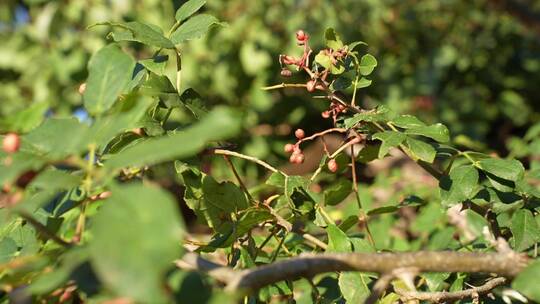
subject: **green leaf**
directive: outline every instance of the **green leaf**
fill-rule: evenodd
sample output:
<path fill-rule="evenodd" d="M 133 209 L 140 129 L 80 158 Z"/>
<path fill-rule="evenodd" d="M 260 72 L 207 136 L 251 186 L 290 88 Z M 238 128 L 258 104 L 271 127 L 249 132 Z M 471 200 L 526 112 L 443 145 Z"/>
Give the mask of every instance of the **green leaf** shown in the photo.
<path fill-rule="evenodd" d="M 143 125 L 142 119 L 152 102 L 150 98 L 144 96 L 130 95 L 122 102 L 126 109 L 121 109 L 119 112 L 104 116 L 98 117 L 91 127 L 88 133 L 88 141 L 96 144 L 96 147 L 103 147 L 109 143 L 114 137 L 123 132 L 136 128 L 142 127 Z M 131 105 L 127 106 L 128 103 L 132 103 Z"/>
<path fill-rule="evenodd" d="M 516 187 L 516 186 L 515 182 L 503 179 L 490 173 L 486 172 L 484 172 L 490 184 L 497 190 L 503 192 L 513 192 Z"/>
<path fill-rule="evenodd" d="M 93 55 L 89 63 L 89 76 L 87 80 L 87 86 L 83 97 L 85 106 L 90 113 L 95 114 L 99 114 L 109 109 L 114 103 L 118 97 L 124 90 L 128 84 L 131 78 L 135 64 L 135 61 L 128 55 L 123 52 L 115 45 L 110 45 L 101 49 Z"/>
<path fill-rule="evenodd" d="M 384 207 L 379 207 L 372 209 L 367 212 L 367 215 L 371 216 L 372 215 L 377 215 L 389 213 L 393 213 L 399 210 L 401 208 L 398 206 L 382 206 Z"/>
<path fill-rule="evenodd" d="M 167 76 L 163 75 L 150 74 L 150 75 L 146 80 L 140 87 L 140 92 L 143 94 L 154 97 L 159 97 L 159 100 L 165 104 L 165 106 L 169 108 L 181 106 L 180 97 L 176 89 L 171 82 Z"/>
<path fill-rule="evenodd" d="M 348 49 L 349 51 L 353 51 L 354 49 L 355 48 L 360 45 L 364 45 L 367 46 L 368 44 L 362 41 L 356 41 L 354 42 L 353 42 L 348 45 Z"/>
<path fill-rule="evenodd" d="M 8 165 L 3 161 L 0 162 L 0 184 L 2 185 L 13 182 L 17 178 L 22 174 L 30 170 L 37 170 L 42 167 L 46 160 L 39 156 L 25 152 L 21 151 L 15 154 L 11 157 L 11 161 Z"/>
<path fill-rule="evenodd" d="M 178 22 L 181 22 L 185 20 L 191 16 L 196 12 L 203 6 L 205 5 L 206 1 L 204 0 L 190 0 L 186 2 L 176 11 L 175 18 Z"/>
<path fill-rule="evenodd" d="M 388 108 L 383 106 L 380 106 L 372 110 L 366 111 L 355 114 L 353 117 L 345 119 L 344 123 L 346 128 L 351 128 L 360 122 L 376 122 L 390 120 L 393 114 Z"/>
<path fill-rule="evenodd" d="M 427 125 L 416 117 L 411 115 L 401 115 L 396 118 L 392 120 L 392 124 L 398 127 L 407 129 L 412 128 L 423 127 Z"/>
<path fill-rule="evenodd" d="M 135 21 L 131 22 L 124 23 L 112 22 L 102 22 L 95 25 L 108 25 L 121 28 L 128 31 L 123 33 L 119 34 L 112 33 L 112 36 L 115 41 L 134 41 L 142 43 L 151 46 L 162 48 L 170 49 L 174 49 L 174 44 L 168 39 L 164 36 L 162 31 L 159 27 L 150 25 Z"/>
<path fill-rule="evenodd" d="M 338 284 L 342 293 L 344 298 L 346 299 L 347 303 L 364 303 L 365 299 L 371 294 L 370 289 L 368 285 L 372 280 L 366 275 L 356 272 L 344 272 L 339 275 Z"/>
<path fill-rule="evenodd" d="M 406 135 L 400 132 L 392 131 L 383 131 L 385 132 L 380 132 L 373 134 L 372 138 L 380 140 L 382 143 L 379 150 L 378 157 L 382 158 L 388 154 L 390 148 L 398 146 L 406 139 Z"/>
<path fill-rule="evenodd" d="M 442 124 L 438 123 L 433 125 L 427 126 L 418 126 L 410 127 L 404 132 L 407 134 L 418 135 L 428 137 L 442 143 L 448 142 L 450 138 L 449 135 L 449 131 L 447 127 Z"/>
<path fill-rule="evenodd" d="M 339 75 L 345 71 L 345 67 L 342 62 L 338 62 L 337 64 L 334 64 L 331 57 L 328 55 L 323 52 L 325 51 L 320 51 L 315 57 L 315 61 L 319 64 L 324 68 L 330 70 L 330 74 L 331 73 L 335 75 Z"/>
<path fill-rule="evenodd" d="M 473 166 L 467 165 L 468 166 L 453 167 L 448 176 L 443 176 L 439 183 L 440 193 L 443 205 L 449 206 L 460 203 L 473 197 L 478 190 L 478 183 L 479 175 L 477 170 Z"/>
<path fill-rule="evenodd" d="M 184 91 L 180 97 L 182 103 L 193 115 L 196 119 L 200 119 L 206 115 L 208 111 L 203 101 L 201 96 L 193 89 L 189 88 Z"/>
<path fill-rule="evenodd" d="M 204 176 L 203 181 L 202 188 L 206 202 L 217 208 L 230 213 L 245 209 L 248 207 L 248 203 L 244 194 L 240 188 L 231 182 L 227 182 L 219 183 L 215 181 L 215 179 L 209 176 Z"/>
<path fill-rule="evenodd" d="M 145 67 L 145 68 L 151 72 L 161 76 L 165 74 L 165 69 L 167 65 L 169 57 L 166 55 L 159 55 L 152 58 L 140 60 L 139 63 Z"/>
<path fill-rule="evenodd" d="M 326 69 L 330 69 L 332 66 L 332 61 L 330 57 L 323 52 L 321 50 L 315 57 L 315 62 L 316 62 Z"/>
<path fill-rule="evenodd" d="M 0 131 L 9 131 L 21 133 L 26 133 L 41 124 L 45 117 L 45 114 L 49 107 L 49 104 L 46 102 L 35 102 L 27 108 L 23 110 L 13 114 L 0 118 Z"/>
<path fill-rule="evenodd" d="M 217 107 L 197 123 L 187 129 L 174 134 L 156 137 L 140 142 L 114 155 L 107 161 L 106 166 L 111 169 L 116 169 L 128 166 L 133 166 L 148 165 L 170 160 L 187 157 L 195 154 L 201 150 L 208 141 L 217 140 L 221 140 L 236 135 L 240 130 L 241 121 L 239 113 L 228 108 L 222 107 Z"/>
<path fill-rule="evenodd" d="M 352 80 L 348 77 L 344 75 L 342 75 L 334 80 L 331 85 L 331 89 L 334 90 L 339 91 L 343 91 L 350 87 L 352 84 Z"/>
<path fill-rule="evenodd" d="M 381 143 L 377 142 L 373 142 L 375 143 L 370 143 L 365 145 L 359 152 L 357 156 L 357 160 L 362 163 L 368 163 L 378 158 L 379 153 L 380 151 Z"/>
<path fill-rule="evenodd" d="M 364 77 L 361 77 L 356 84 L 356 88 L 359 89 L 367 87 L 371 85 L 372 81 Z"/>
<path fill-rule="evenodd" d="M 377 61 L 375 57 L 369 54 L 365 54 L 367 55 L 362 56 L 360 62 L 359 68 L 360 74 L 366 76 L 372 73 L 372 72 L 377 65 Z"/>
<path fill-rule="evenodd" d="M 343 253 L 352 252 L 352 246 L 346 234 L 334 224 L 328 224 L 326 229 L 328 236 L 328 247 L 326 252 L 333 253 L 339 252 Z"/>
<path fill-rule="evenodd" d="M 413 155 L 419 159 L 429 163 L 433 162 L 436 156 L 436 151 L 434 147 L 422 141 L 414 139 L 410 137 L 407 137 L 406 140 L 407 147 L 409 148 Z"/>
<path fill-rule="evenodd" d="M 171 39 L 174 44 L 177 45 L 186 41 L 196 39 L 201 37 L 206 34 L 211 27 L 215 25 L 222 25 L 217 18 L 211 15 L 204 14 L 200 14 L 193 17 L 189 19 L 184 23 L 171 35 Z"/>
<path fill-rule="evenodd" d="M 514 237 L 514 249 L 517 251 L 523 251 L 529 248 L 535 244 L 540 241 L 540 229 L 533 215 L 530 210 L 524 209 L 520 209 L 515 212 L 512 217 L 511 226 L 511 230 Z"/>
<path fill-rule="evenodd" d="M 540 260 L 536 260 L 525 268 L 512 282 L 512 288 L 521 293 L 533 301 L 540 302 L 540 288 L 538 288 L 538 277 L 540 277 Z"/>
<path fill-rule="evenodd" d="M 326 46 L 334 50 L 338 50 L 342 48 L 344 46 L 339 36 L 335 31 L 333 28 L 330 28 L 326 29 L 325 34 Z"/>
<path fill-rule="evenodd" d="M 324 201 L 326 205 L 336 205 L 343 201 L 352 191 L 352 182 L 347 179 L 340 179 L 335 183 L 325 189 L 324 194 Z"/>
<path fill-rule="evenodd" d="M 478 161 L 477 167 L 484 171 L 488 172 L 498 177 L 515 182 L 523 177 L 524 172 L 524 168 L 521 162 L 517 161 L 519 160 L 512 159 L 489 158 Z"/>
<path fill-rule="evenodd" d="M 70 174 L 65 171 L 54 169 L 49 169 L 44 171 L 34 178 L 30 184 L 29 187 L 52 191 L 59 190 L 68 190 L 75 187 L 79 186 L 82 180 L 82 175 Z"/>
<path fill-rule="evenodd" d="M 26 135 L 22 137 L 23 141 L 30 145 L 36 154 L 40 154 L 51 160 L 60 159 L 73 154 L 77 154 L 85 150 L 89 144 L 88 131 L 89 129 L 87 125 L 81 123 L 73 118 L 55 118 L 46 120 L 43 124 L 36 128 Z"/>
<path fill-rule="evenodd" d="M 65 284 L 69 280 L 72 273 L 88 259 L 89 253 L 85 248 L 76 248 L 68 251 L 57 259 L 61 261 L 60 265 L 51 271 L 40 276 L 32 282 L 29 288 L 30 293 L 37 295 L 47 293 L 49 293 Z"/>
<path fill-rule="evenodd" d="M 93 237 L 89 247 L 92 264 L 99 278 L 119 296 L 126 296 L 138 302 L 167 302 L 165 294 L 164 283 L 166 271 L 173 266 L 173 261 L 181 255 L 182 247 L 183 225 L 173 197 L 166 192 L 157 188 L 146 187 L 138 183 L 125 186 L 112 188 L 112 197 L 107 199 L 103 206 L 93 218 L 91 232 Z"/>
<path fill-rule="evenodd" d="M 18 247 L 16 242 L 11 238 L 7 237 L 4 237 L 0 242 L 0 264 L 4 264 L 8 262 L 13 258 L 14 258 L 18 251 Z"/>

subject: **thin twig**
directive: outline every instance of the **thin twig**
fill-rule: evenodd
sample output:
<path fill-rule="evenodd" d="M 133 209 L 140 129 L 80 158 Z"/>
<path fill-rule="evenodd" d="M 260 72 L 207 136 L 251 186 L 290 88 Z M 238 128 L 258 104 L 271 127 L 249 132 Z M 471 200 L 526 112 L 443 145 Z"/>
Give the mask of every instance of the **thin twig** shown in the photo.
<path fill-rule="evenodd" d="M 300 87 L 305 88 L 306 86 L 306 84 L 294 84 L 282 83 L 280 84 L 279 84 L 271 86 L 263 87 L 262 90 L 270 90 L 283 88 L 287 88 L 291 87 L 298 88 Z"/>
<path fill-rule="evenodd" d="M 328 245 L 317 238 L 307 233 L 302 234 L 303 238 L 309 241 L 315 245 L 325 250 L 328 248 Z"/>
<path fill-rule="evenodd" d="M 45 237 L 55 242 L 60 245 L 64 246 L 65 247 L 69 247 L 73 244 L 64 240 L 55 234 L 50 231 L 49 230 L 46 226 L 42 224 L 29 214 L 23 211 L 19 211 L 18 214 L 25 220 L 30 224 L 37 230 Z"/>
<path fill-rule="evenodd" d="M 236 157 L 248 160 L 249 161 L 256 163 L 262 166 L 275 173 L 279 173 L 285 176 L 287 176 L 288 175 L 265 162 L 259 159 L 233 151 L 221 149 L 216 149 L 212 151 L 214 154 L 223 155 L 227 155 Z"/>
<path fill-rule="evenodd" d="M 250 202 L 255 202 L 254 198 L 251 195 L 248 190 L 237 171 L 234 165 L 227 155 L 223 155 L 224 158 L 227 164 L 233 173 L 233 174 L 237 180 L 241 189 L 242 189 L 248 198 Z"/>
<path fill-rule="evenodd" d="M 469 289 L 459 291 L 449 292 L 427 292 L 407 291 L 399 289 L 395 289 L 395 292 L 400 296 L 402 301 L 414 300 L 427 301 L 437 303 L 449 301 L 454 301 L 477 297 L 480 295 L 487 294 L 495 288 L 506 283 L 507 279 L 503 277 L 498 277 L 488 281 L 484 284 L 480 286 Z"/>
<path fill-rule="evenodd" d="M 362 219 L 365 226 L 367 236 L 369 241 L 373 248 L 376 248 L 375 243 L 368 224 L 368 217 L 364 210 L 362 205 L 358 188 L 358 184 L 356 170 L 356 166 L 354 149 L 354 145 L 351 145 L 351 166 L 353 183 L 352 188 L 353 186 L 353 191 L 355 195 L 360 213 Z"/>
<path fill-rule="evenodd" d="M 327 129 L 321 132 L 315 133 L 313 135 L 303 138 L 302 139 L 298 141 L 298 144 L 315 139 L 315 138 L 323 136 L 330 133 L 336 132 L 343 133 L 347 132 L 347 129 L 341 128 L 330 128 L 332 129 Z"/>

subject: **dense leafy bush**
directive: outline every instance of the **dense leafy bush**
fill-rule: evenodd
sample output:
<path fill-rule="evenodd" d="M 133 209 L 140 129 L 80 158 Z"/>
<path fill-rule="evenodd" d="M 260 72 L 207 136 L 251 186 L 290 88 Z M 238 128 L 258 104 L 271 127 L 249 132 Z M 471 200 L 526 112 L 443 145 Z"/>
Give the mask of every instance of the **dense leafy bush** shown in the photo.
<path fill-rule="evenodd" d="M 24 101 L 0 104 L 3 149 L 0 153 L 0 264 L 1 300 L 16 302 L 205 303 L 214 302 L 328 303 L 423 300 L 540 300 L 535 280 L 540 271 L 536 258 L 540 232 L 537 211 L 540 201 L 539 124 L 505 139 L 510 157 L 501 157 L 481 143 L 465 137 L 452 138 L 448 127 L 440 123 L 427 123 L 413 115 L 400 113 L 413 107 L 430 121 L 438 116 L 453 129 L 481 140 L 490 124 L 506 115 L 513 127 L 525 127 L 535 122 L 534 104 L 525 101 L 537 89 L 524 71 L 517 72 L 521 80 L 494 77 L 515 59 L 525 71 L 538 63 L 538 58 L 500 53 L 499 66 L 491 67 L 480 59 L 469 61 L 458 55 L 459 44 L 442 45 L 427 55 L 416 44 L 405 54 L 376 51 L 379 62 L 363 41 L 347 42 L 345 38 L 353 35 L 345 22 L 365 5 L 370 6 L 374 25 L 401 11 L 421 15 L 445 6 L 434 1 L 423 5 L 357 4 L 337 17 L 332 15 L 342 3 L 306 6 L 290 0 L 271 7 L 264 1 L 211 3 L 209 8 L 223 16 L 245 11 L 274 22 L 266 25 L 244 16 L 230 25 L 203 11 L 205 1 L 190 0 L 174 11 L 172 5 L 147 3 L 138 12 L 155 22 L 94 20 L 102 6 L 88 6 L 91 13 L 85 14 L 86 2 L 75 1 L 63 10 L 57 1 L 34 7 L 42 20 L 21 34 L 11 36 L 2 48 L 2 99 Z M 320 23 L 302 20 L 311 32 L 299 30 L 291 41 L 277 45 L 271 31 L 283 11 L 291 9 L 325 15 Z M 502 41 L 521 31 L 514 20 L 498 20 L 474 6 L 468 14 L 478 13 L 490 20 L 481 26 L 501 28 Z M 416 27 L 397 23 L 365 34 L 374 45 L 406 43 L 399 40 L 382 42 L 386 32 L 405 33 Z M 469 109 L 455 107 L 453 100 L 461 96 L 475 96 L 484 102 Z M 332 28 L 321 30 L 320 26 L 342 18 L 343 38 Z M 152 5 L 163 6 L 171 21 L 146 11 Z M 48 57 L 43 67 L 31 66 L 33 51 Z M 276 32 L 288 32 L 305 26 L 296 18 Z M 477 115 L 492 97 L 498 101 L 495 112 Z M 466 3 L 452 2 L 457 8 L 447 14 L 462 19 Z M 417 33 L 429 43 L 439 44 L 435 33 Z M 81 36 L 72 34 L 80 27 L 86 28 L 86 18 L 95 22 Z M 432 96 L 443 99 L 432 116 Z M 459 21 L 447 35 L 459 39 Z M 418 95 L 414 103 L 396 103 Z M 492 48 L 488 41 L 474 52 Z M 477 116 L 470 123 L 464 110 Z M 476 82 L 479 74 L 491 82 Z M 290 123 L 298 123 L 303 128 L 291 129 Z M 451 73 L 464 76 L 447 79 Z M 309 148 L 319 144 L 319 153 Z M 286 158 L 290 164 L 278 166 Z M 45 31 L 42 22 L 52 26 Z"/>

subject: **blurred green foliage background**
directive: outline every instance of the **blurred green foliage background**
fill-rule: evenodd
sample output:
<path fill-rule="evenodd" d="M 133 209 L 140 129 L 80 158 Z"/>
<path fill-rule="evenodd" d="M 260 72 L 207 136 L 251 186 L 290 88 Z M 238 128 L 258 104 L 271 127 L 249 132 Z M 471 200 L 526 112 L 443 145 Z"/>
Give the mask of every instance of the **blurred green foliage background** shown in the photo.
<path fill-rule="evenodd" d="M 530 20 L 499 3 L 509 1 L 423 0 L 364 0 L 360 1 L 282 0 L 238 0 L 218 1 L 210 0 L 204 9 L 229 25 L 212 30 L 206 38 L 192 42 L 184 48 L 183 87 L 194 87 L 210 104 L 226 103 L 244 108 L 246 115 L 245 129 L 258 134 L 262 126 L 270 126 L 272 131 L 247 139 L 246 152 L 265 159 L 277 154 L 286 138 L 279 126 L 303 127 L 308 132 L 322 129 L 320 112 L 326 105 L 310 98 L 303 91 L 265 92 L 260 87 L 282 82 L 279 72 L 278 54 L 300 54 L 300 49 L 295 45 L 294 32 L 302 28 L 311 34 L 315 49 L 322 44 L 324 29 L 333 26 L 345 41 L 363 40 L 369 44 L 368 50 L 378 58 L 379 64 L 373 76 L 373 86 L 359 92 L 363 105 L 369 107 L 382 103 L 400 112 L 413 113 L 430 122 L 442 122 L 448 125 L 457 143 L 487 151 L 494 150 L 503 155 L 509 152 L 518 155 L 525 144 L 518 139 L 532 125 L 540 120 L 540 32 Z M 3 0 L 0 5 L 0 116 L 6 121 L 10 114 L 37 103 L 46 103 L 49 110 L 61 115 L 76 112 L 82 101 L 76 89 L 87 77 L 86 64 L 92 53 L 107 43 L 108 27 L 86 28 L 99 21 L 141 21 L 169 28 L 175 11 L 184 1 L 130 0 L 81 0 L 59 1 L 29 0 L 23 1 Z M 530 15 L 540 11 L 540 1 L 515 1 Z M 149 58 L 153 53 L 139 44 L 132 44 L 131 49 L 137 59 Z M 477 146 L 483 140 L 488 146 Z"/>

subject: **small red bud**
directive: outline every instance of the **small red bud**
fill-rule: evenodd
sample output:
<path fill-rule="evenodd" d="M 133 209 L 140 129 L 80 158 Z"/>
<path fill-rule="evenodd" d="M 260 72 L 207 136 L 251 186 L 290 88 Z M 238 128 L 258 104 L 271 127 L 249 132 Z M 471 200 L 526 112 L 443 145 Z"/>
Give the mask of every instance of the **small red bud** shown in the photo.
<path fill-rule="evenodd" d="M 296 158 L 296 162 L 297 164 L 301 164 L 303 163 L 305 159 L 305 155 L 303 154 L 297 154 Z"/>
<path fill-rule="evenodd" d="M 306 84 L 306 88 L 308 92 L 313 92 L 315 90 L 316 82 L 316 81 L 312 79 L 313 80 L 309 80 Z"/>
<path fill-rule="evenodd" d="M 305 137 L 305 133 L 303 129 L 297 129 L 295 132 L 295 134 L 296 138 L 301 139 L 303 139 Z"/>
<path fill-rule="evenodd" d="M 79 86 L 78 90 L 79 94 L 82 94 L 80 95 L 84 94 L 84 93 L 86 89 L 86 83 L 83 83 Z"/>
<path fill-rule="evenodd" d="M 280 73 L 281 76 L 286 77 L 291 77 L 292 75 L 292 71 L 291 71 L 287 69 L 282 69 Z"/>
<path fill-rule="evenodd" d="M 329 171 L 333 172 L 333 173 L 337 172 L 338 168 L 338 165 L 335 159 L 331 159 L 330 161 L 329 159 L 327 166 Z"/>
<path fill-rule="evenodd" d="M 3 140 L 3 150 L 7 153 L 14 153 L 18 151 L 20 147 L 20 137 L 15 133 L 7 133 Z"/>
<path fill-rule="evenodd" d="M 287 153 L 291 153 L 295 150 L 295 146 L 292 144 L 286 144 L 284 147 L 284 151 Z"/>
<path fill-rule="evenodd" d="M 297 41 L 299 44 L 303 44 L 309 39 L 309 35 L 307 34 L 302 30 L 298 30 L 296 33 L 296 37 Z"/>
<path fill-rule="evenodd" d="M 330 112 L 328 111 L 323 111 L 321 114 L 322 117 L 326 119 L 330 117 Z"/>

